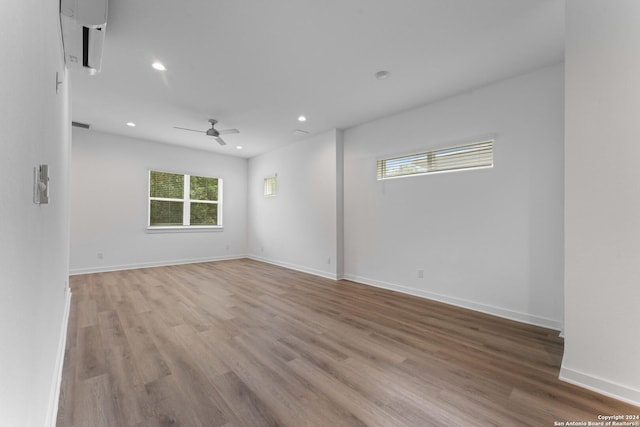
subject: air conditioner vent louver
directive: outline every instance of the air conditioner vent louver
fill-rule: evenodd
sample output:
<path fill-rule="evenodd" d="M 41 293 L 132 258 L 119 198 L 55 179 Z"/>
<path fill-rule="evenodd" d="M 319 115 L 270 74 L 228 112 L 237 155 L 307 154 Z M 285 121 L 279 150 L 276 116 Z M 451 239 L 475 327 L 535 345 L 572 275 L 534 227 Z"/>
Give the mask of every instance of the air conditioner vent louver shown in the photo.
<path fill-rule="evenodd" d="M 75 127 L 86 129 L 90 129 L 91 127 L 91 125 L 85 123 L 72 121 L 72 126 Z"/>

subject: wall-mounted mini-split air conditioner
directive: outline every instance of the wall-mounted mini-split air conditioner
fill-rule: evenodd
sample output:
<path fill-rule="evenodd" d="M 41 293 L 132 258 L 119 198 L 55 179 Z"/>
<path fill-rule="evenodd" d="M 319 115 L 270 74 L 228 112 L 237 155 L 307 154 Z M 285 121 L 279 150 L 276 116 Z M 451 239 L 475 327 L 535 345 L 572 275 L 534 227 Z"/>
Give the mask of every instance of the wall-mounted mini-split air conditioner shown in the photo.
<path fill-rule="evenodd" d="M 102 64 L 102 54 L 107 18 L 107 6 L 108 0 L 60 0 L 60 10 L 63 40 L 66 64 L 70 68 L 81 68 L 92 74 L 99 72 Z"/>

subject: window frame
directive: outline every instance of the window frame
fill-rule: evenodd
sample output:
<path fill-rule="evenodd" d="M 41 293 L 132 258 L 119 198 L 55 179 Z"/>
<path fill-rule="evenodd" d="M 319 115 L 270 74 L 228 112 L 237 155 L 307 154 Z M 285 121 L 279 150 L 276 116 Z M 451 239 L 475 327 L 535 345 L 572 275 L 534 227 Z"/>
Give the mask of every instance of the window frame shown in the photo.
<path fill-rule="evenodd" d="M 378 181 L 393 179 L 444 173 L 493 168 L 494 164 L 494 154 L 495 138 L 483 138 L 474 142 L 448 146 L 421 152 L 417 152 L 409 154 L 390 156 L 376 160 L 376 176 Z M 463 163 L 464 159 L 459 160 L 448 166 L 438 164 L 437 156 L 452 156 L 452 153 L 457 151 L 470 151 L 472 155 L 481 155 L 488 151 L 490 155 L 490 162 L 485 161 L 481 165 L 479 159 L 477 164 L 472 164 L 470 159 L 468 165 Z M 389 167 L 388 163 L 392 163 L 392 166 L 399 167 L 405 166 L 424 167 L 425 171 L 388 174 L 387 171 Z M 411 162 L 415 160 L 420 160 L 416 163 Z M 465 154 L 461 154 L 459 157 L 465 156 Z"/>
<path fill-rule="evenodd" d="M 208 176 L 154 169 L 149 169 L 147 175 L 148 179 L 147 186 L 147 231 L 152 232 L 166 232 L 197 231 L 219 231 L 223 230 L 223 178 Z M 152 172 L 156 172 L 183 176 L 183 187 L 182 198 L 151 197 L 151 176 Z M 151 225 L 151 204 L 152 200 L 160 201 L 181 202 L 183 210 L 182 225 Z M 190 199 L 191 176 L 217 180 L 217 200 L 206 200 Z M 201 224 L 191 225 L 191 203 L 200 203 L 213 204 L 217 205 L 217 224 L 213 225 L 206 225 Z"/>

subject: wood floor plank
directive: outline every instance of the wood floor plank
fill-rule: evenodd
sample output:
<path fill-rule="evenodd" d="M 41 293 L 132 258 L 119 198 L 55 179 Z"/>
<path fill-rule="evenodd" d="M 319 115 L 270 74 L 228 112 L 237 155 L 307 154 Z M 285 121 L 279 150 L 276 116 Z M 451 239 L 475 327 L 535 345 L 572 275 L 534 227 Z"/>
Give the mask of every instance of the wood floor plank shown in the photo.
<path fill-rule="evenodd" d="M 232 371 L 216 376 L 213 380 L 214 387 L 218 390 L 223 398 L 234 412 L 239 422 L 239 425 L 252 426 L 277 426 L 278 424 L 270 410 L 246 384 Z"/>
<path fill-rule="evenodd" d="M 76 370 L 76 378 L 79 380 L 85 380 L 100 375 L 106 374 L 106 365 L 104 344 L 98 325 L 78 328 L 76 350 L 77 357 Z"/>
<path fill-rule="evenodd" d="M 187 398 L 202 423 L 208 426 L 221 426 L 233 419 L 233 414 L 217 391 L 209 381 L 207 373 L 196 360 L 197 355 L 192 352 L 190 346 L 184 344 L 178 336 L 175 328 L 163 323 L 159 315 L 152 312 L 144 315 L 145 324 L 161 351 L 163 359 L 166 363 L 176 384 L 182 395 Z"/>
<path fill-rule="evenodd" d="M 597 421 L 598 414 L 640 414 L 640 409 L 557 380 L 564 346 L 558 332 L 348 281 L 335 281 L 245 259 L 81 275 L 70 278 L 72 296 L 57 423 L 59 427 L 111 426 L 126 427 L 159 426 L 399 426 L 553 426 L 555 421 Z"/>
<path fill-rule="evenodd" d="M 337 404 L 345 405 L 347 409 L 367 425 L 391 427 L 406 425 L 407 421 L 393 411 L 385 409 L 384 406 L 373 400 L 366 393 L 362 393 L 351 387 L 350 383 L 342 378 L 336 376 L 330 371 L 318 366 L 303 358 L 298 358 L 289 362 L 288 365 L 293 371 L 311 383 L 320 390 Z"/>
<path fill-rule="evenodd" d="M 199 367 L 207 376 L 216 377 L 225 374 L 231 370 L 209 347 L 205 341 L 192 326 L 184 324 L 173 328 L 173 332 L 184 348 L 188 350 Z"/>
<path fill-rule="evenodd" d="M 126 425 L 121 418 L 122 414 L 116 410 L 111 399 L 111 390 L 109 382 L 109 375 L 103 374 L 79 381 L 77 389 L 77 401 L 74 407 L 73 425 L 78 426 L 109 427 L 119 425 Z"/>
<path fill-rule="evenodd" d="M 280 424 L 294 426 L 309 426 L 332 425 L 350 426 L 360 425 L 360 421 L 341 407 L 331 407 L 326 398 L 319 389 L 313 390 L 309 383 L 304 382 L 302 377 L 293 377 L 294 372 L 278 369 L 287 363 L 282 360 L 274 360 L 270 357 L 251 350 L 251 344 L 247 342 L 238 342 L 238 337 L 231 342 L 219 344 L 219 349 L 232 364 L 233 371 L 243 382 L 249 386 L 259 399 L 269 407 Z"/>
<path fill-rule="evenodd" d="M 208 424 L 204 423 L 196 413 L 195 408 L 192 407 L 186 395 L 182 393 L 173 376 L 169 375 L 146 384 L 146 389 L 149 402 L 152 409 L 152 414 L 144 421 L 143 425 L 151 427 L 181 426 L 208 427 Z"/>
<path fill-rule="evenodd" d="M 86 299 L 78 302 L 77 307 L 77 324 L 79 328 L 90 326 L 96 326 L 98 322 L 97 315 L 97 305 L 95 299 Z"/>
<path fill-rule="evenodd" d="M 109 374 L 113 403 L 116 409 L 121 415 L 127 426 L 143 422 L 151 413 L 148 403 L 144 396 L 146 392 L 141 374 L 135 365 L 127 339 L 116 312 L 112 311 L 104 311 L 99 314 L 99 325 L 105 344 L 105 356 L 107 368 Z"/>
<path fill-rule="evenodd" d="M 433 424 L 445 425 L 443 420 L 438 421 L 429 413 L 422 410 L 418 410 L 405 398 L 398 396 L 396 389 L 397 384 L 388 384 L 385 378 L 380 378 L 377 372 L 372 374 L 363 369 L 365 365 L 349 363 L 349 359 L 339 361 L 321 352 L 316 352 L 312 346 L 294 337 L 288 337 L 284 342 L 301 355 L 292 361 L 288 365 L 299 366 L 310 366 L 299 361 L 307 361 L 316 368 L 324 372 L 328 376 L 317 386 L 321 388 L 326 387 L 327 381 L 340 383 L 344 385 L 342 389 L 358 401 L 357 395 L 366 396 L 370 406 L 374 406 L 374 413 L 385 412 L 384 423 L 394 419 L 400 425 L 414 425 L 418 423 L 428 421 Z M 339 403 L 345 405 L 357 415 L 361 420 L 366 421 L 368 417 L 363 417 L 361 411 L 363 405 L 360 401 L 354 408 L 353 402 L 349 401 Z M 427 384 L 419 393 L 428 394 L 435 398 L 440 390 Z M 307 380 L 315 383 L 316 378 L 311 377 Z M 400 385 L 400 389 L 405 389 Z"/>
<path fill-rule="evenodd" d="M 160 351 L 148 331 L 147 326 L 142 324 L 134 327 L 125 329 L 125 334 L 136 365 L 141 374 L 145 384 L 171 374 L 170 370 Z"/>

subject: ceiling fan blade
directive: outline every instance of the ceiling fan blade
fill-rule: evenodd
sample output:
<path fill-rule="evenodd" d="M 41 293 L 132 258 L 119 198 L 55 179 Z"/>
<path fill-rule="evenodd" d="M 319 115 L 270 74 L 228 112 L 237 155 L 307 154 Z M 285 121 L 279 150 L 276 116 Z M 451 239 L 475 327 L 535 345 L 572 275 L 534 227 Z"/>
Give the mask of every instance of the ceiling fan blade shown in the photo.
<path fill-rule="evenodd" d="M 206 131 L 199 130 L 188 128 L 186 128 L 174 126 L 173 128 L 175 129 L 182 130 L 197 132 L 202 133 L 206 133 Z"/>
<path fill-rule="evenodd" d="M 234 128 L 231 129 L 227 129 L 221 130 L 218 131 L 220 135 L 235 134 L 241 133 L 240 132 L 238 129 Z"/>
<path fill-rule="evenodd" d="M 222 146 L 227 145 L 225 141 L 222 138 L 218 137 L 214 137 L 218 143 Z"/>

